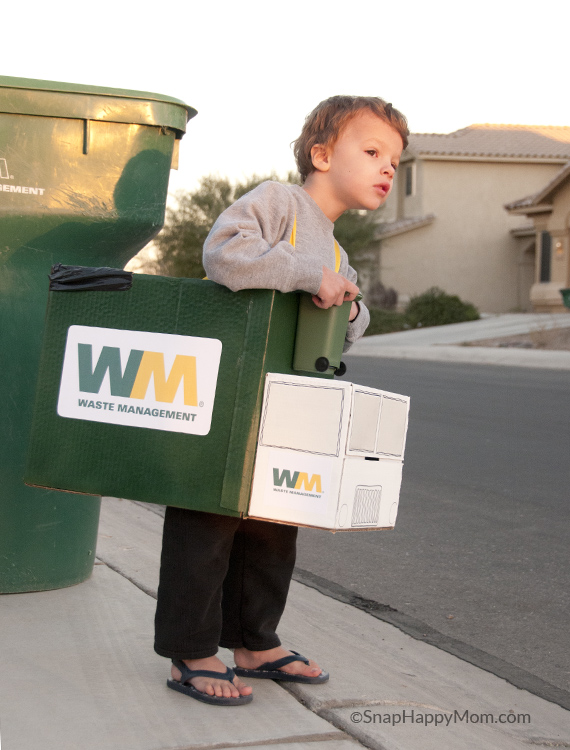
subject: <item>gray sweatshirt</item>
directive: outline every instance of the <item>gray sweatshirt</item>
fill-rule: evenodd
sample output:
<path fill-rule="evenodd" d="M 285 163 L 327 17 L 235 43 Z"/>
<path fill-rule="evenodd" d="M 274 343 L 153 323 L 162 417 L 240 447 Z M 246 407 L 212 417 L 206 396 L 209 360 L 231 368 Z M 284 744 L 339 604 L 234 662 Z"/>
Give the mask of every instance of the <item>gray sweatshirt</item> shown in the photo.
<path fill-rule="evenodd" d="M 220 215 L 209 234 L 204 245 L 203 262 L 208 278 L 235 291 L 256 288 L 275 289 L 284 293 L 301 290 L 317 295 L 322 281 L 322 265 L 335 269 L 334 225 L 304 189 L 298 186 L 269 181 L 263 183 L 237 201 Z M 360 301 L 360 312 L 353 322 L 349 323 L 344 351 L 364 333 L 369 322 L 369 311 Z M 339 273 L 356 284 L 357 273 L 349 264 L 346 252 L 341 248 L 341 261 Z M 296 236 L 295 247 L 289 242 L 296 217 Z"/>

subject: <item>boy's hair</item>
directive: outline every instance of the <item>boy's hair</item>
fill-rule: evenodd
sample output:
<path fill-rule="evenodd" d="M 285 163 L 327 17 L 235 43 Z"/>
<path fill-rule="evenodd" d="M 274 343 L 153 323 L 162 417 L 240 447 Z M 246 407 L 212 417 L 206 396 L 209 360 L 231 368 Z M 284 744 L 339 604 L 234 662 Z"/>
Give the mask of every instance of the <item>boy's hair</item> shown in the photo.
<path fill-rule="evenodd" d="M 311 156 L 311 150 L 314 145 L 319 144 L 329 147 L 335 143 L 347 123 L 359 113 L 364 110 L 368 110 L 393 127 L 402 138 L 404 150 L 407 146 L 409 132 L 406 118 L 389 103 L 378 97 L 350 96 L 337 95 L 324 100 L 307 116 L 300 136 L 294 143 L 294 153 L 298 169 L 303 183 L 311 172 L 315 171 Z"/>

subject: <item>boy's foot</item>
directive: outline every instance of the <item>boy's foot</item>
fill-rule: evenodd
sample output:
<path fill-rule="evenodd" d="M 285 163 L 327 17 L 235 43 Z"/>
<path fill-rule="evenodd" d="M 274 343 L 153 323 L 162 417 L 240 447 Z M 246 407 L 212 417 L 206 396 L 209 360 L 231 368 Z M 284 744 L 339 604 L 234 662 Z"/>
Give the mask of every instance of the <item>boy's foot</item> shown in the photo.
<path fill-rule="evenodd" d="M 197 690 L 207 695 L 228 698 L 236 698 L 240 696 L 246 696 L 252 694 L 252 688 L 244 683 L 240 678 L 236 676 L 233 683 L 227 680 L 216 679 L 204 676 L 197 676 L 189 680 L 189 683 L 194 686 Z M 227 668 L 216 655 L 205 658 L 199 659 L 183 660 L 186 665 L 192 670 L 206 670 L 216 672 L 225 672 Z M 172 679 L 180 682 L 181 672 L 172 664 L 171 673 Z"/>
<path fill-rule="evenodd" d="M 255 670 L 264 664 L 276 661 L 292 655 L 291 651 L 280 646 L 272 649 L 261 651 L 253 651 L 243 648 L 236 648 L 234 651 L 235 666 L 245 669 Z M 317 678 L 323 673 L 322 670 L 314 661 L 310 660 L 308 664 L 300 660 L 296 660 L 281 667 L 276 670 L 292 675 L 297 675 L 309 678 Z"/>

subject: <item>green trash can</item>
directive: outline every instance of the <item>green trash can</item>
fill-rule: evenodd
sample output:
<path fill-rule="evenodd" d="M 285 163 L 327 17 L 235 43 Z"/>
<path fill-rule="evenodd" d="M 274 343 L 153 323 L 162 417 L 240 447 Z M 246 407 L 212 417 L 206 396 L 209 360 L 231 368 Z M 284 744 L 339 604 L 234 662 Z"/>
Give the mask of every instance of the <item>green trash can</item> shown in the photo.
<path fill-rule="evenodd" d="M 293 361 L 294 370 L 304 374 L 326 373 L 341 376 L 346 373 L 346 366 L 341 360 L 350 313 L 352 303 L 348 301 L 339 306 L 334 306 L 328 309 L 319 308 L 313 302 L 310 294 L 302 293 L 300 302 Z M 356 301 L 362 300 L 362 294 L 357 294 Z"/>
<path fill-rule="evenodd" d="M 561 289 L 560 292 L 562 296 L 564 305 L 568 308 L 570 308 L 570 288 L 565 288 L 567 289 Z"/>
<path fill-rule="evenodd" d="M 47 278 L 53 263 L 95 266 L 122 266 L 153 238 L 163 225 L 170 167 L 176 165 L 179 141 L 185 132 L 187 120 L 197 113 L 177 99 L 149 93 L 0 76 L 0 349 L 2 353 L 0 423 L 4 431 L 0 446 L 0 592 L 7 593 L 54 589 L 79 583 L 90 575 L 93 567 L 100 500 L 25 487 L 23 478 L 47 297 Z"/>

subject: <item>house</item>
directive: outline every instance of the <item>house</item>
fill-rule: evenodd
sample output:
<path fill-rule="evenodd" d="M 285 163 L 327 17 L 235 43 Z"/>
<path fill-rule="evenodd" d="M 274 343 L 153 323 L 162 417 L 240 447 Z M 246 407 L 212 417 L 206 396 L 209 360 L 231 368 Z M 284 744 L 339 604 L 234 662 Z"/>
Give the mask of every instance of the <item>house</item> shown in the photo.
<path fill-rule="evenodd" d="M 570 158 L 570 127 L 479 124 L 447 134 L 412 134 L 396 175 L 393 193 L 382 212 L 375 243 L 368 250 L 362 276 L 364 290 L 378 280 L 398 291 L 399 303 L 435 285 L 474 304 L 483 312 L 495 313 L 531 309 L 531 291 L 536 280 L 536 227 L 522 210 L 523 206 L 506 211 L 504 207 L 524 195 L 537 194 L 553 181 Z"/>
<path fill-rule="evenodd" d="M 530 291 L 530 298 L 534 310 L 541 312 L 558 312 L 566 310 L 563 304 L 560 289 L 570 288 L 570 161 L 541 189 L 532 195 L 506 205 L 506 210 L 513 215 L 524 216 L 532 222 L 532 238 L 534 242 L 535 267 L 534 282 Z"/>

